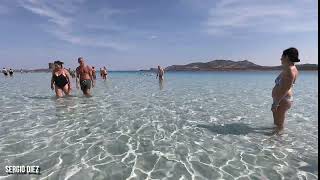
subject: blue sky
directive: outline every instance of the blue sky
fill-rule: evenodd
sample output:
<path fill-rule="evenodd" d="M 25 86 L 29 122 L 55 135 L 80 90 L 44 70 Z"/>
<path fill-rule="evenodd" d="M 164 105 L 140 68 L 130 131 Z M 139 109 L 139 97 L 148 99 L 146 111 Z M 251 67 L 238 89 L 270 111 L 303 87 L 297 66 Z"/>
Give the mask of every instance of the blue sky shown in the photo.
<path fill-rule="evenodd" d="M 205 62 L 217 59 L 248 60 L 260 65 L 279 65 L 281 53 L 284 49 L 292 46 L 299 49 L 302 63 L 318 63 L 318 5 L 316 0 L 268 0 L 264 1 L 258 0 L 102 0 L 0 0 L 0 66 L 18 68 L 38 68 L 47 67 L 47 62 L 58 59 L 64 61 L 66 66 L 73 68 L 77 66 L 77 57 L 81 56 L 85 58 L 88 64 L 98 67 L 105 66 L 113 70 L 129 70 L 148 69 L 157 65 L 166 66 L 177 64 L 186 64 L 192 62 Z"/>

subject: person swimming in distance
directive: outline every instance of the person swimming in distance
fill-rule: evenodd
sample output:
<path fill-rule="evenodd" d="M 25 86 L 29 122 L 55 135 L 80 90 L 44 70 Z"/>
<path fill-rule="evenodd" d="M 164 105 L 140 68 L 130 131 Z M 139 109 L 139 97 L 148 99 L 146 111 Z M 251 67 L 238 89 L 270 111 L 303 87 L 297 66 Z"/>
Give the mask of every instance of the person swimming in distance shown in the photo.
<path fill-rule="evenodd" d="M 284 123 L 286 112 L 290 109 L 293 102 L 293 87 L 298 76 L 298 71 L 294 63 L 300 62 L 298 50 L 292 47 L 283 51 L 281 58 L 282 70 L 281 72 L 275 80 L 275 85 L 272 91 L 273 105 L 272 103 L 271 109 L 273 116 L 274 120 L 275 128 L 274 134 L 278 134 L 278 135 L 282 134 L 284 127 Z"/>
<path fill-rule="evenodd" d="M 73 69 L 72 71 L 70 67 L 68 70 L 68 71 L 71 77 L 74 78 L 75 78 L 75 71 Z"/>
<path fill-rule="evenodd" d="M 92 75 L 94 80 L 96 80 L 96 72 L 95 67 L 92 67 Z"/>
<path fill-rule="evenodd" d="M 8 72 L 6 68 L 4 68 L 3 67 L 2 72 L 5 76 L 8 76 Z"/>
<path fill-rule="evenodd" d="M 64 63 L 60 61 L 55 61 L 54 64 L 54 68 L 52 72 L 51 85 L 51 89 L 56 91 L 55 92 L 57 97 L 62 97 L 64 96 L 63 93 L 66 95 L 70 95 L 71 91 L 71 80 L 69 72 L 65 69 L 64 69 L 62 65 Z"/>
<path fill-rule="evenodd" d="M 71 77 L 71 68 L 69 68 L 67 69 Z"/>
<path fill-rule="evenodd" d="M 160 81 L 164 80 L 164 69 L 162 68 L 158 65 L 158 69 L 156 78 L 160 77 L 159 78 Z"/>
<path fill-rule="evenodd" d="M 76 70 L 72 70 L 71 73 L 72 71 L 72 76 L 71 74 L 72 78 L 74 78 L 76 77 Z"/>
<path fill-rule="evenodd" d="M 79 65 L 76 69 L 76 80 L 77 88 L 79 88 L 79 83 L 84 95 L 87 96 L 91 96 L 90 92 L 91 86 L 94 87 L 95 83 L 92 74 L 92 68 L 89 66 L 85 64 L 84 59 L 85 58 L 79 57 L 78 60 Z"/>

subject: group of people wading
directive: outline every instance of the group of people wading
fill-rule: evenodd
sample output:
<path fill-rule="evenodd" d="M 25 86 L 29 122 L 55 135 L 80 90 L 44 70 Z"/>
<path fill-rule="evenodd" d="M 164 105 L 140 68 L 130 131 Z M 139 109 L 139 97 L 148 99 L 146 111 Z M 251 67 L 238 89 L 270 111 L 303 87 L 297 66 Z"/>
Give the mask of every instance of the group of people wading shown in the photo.
<path fill-rule="evenodd" d="M 79 57 L 78 60 L 79 65 L 76 69 L 75 74 L 69 67 L 69 71 L 63 67 L 63 62 L 59 61 L 55 61 L 54 64 L 54 68 L 52 72 L 51 85 L 51 89 L 56 91 L 55 92 L 57 97 L 62 97 L 65 95 L 70 95 L 72 90 L 71 79 L 75 77 L 76 79 L 76 86 L 78 90 L 80 86 L 80 88 L 85 96 L 91 96 L 91 92 L 90 91 L 95 85 L 96 76 L 96 72 L 95 67 L 92 67 L 86 64 L 85 65 L 85 61 L 83 57 Z M 108 72 L 106 67 L 105 66 L 102 68 L 100 68 L 100 75 L 102 79 L 106 80 L 108 75 Z M 164 78 L 163 79 L 164 73 L 164 69 L 159 66 L 158 65 L 158 69 L 157 78 L 158 76 L 161 82 Z"/>
<path fill-rule="evenodd" d="M 3 67 L 2 72 L 5 76 L 9 76 L 7 75 L 13 76 L 13 71 L 14 73 L 13 69 L 10 68 L 8 71 L 5 67 L 4 69 Z"/>
<path fill-rule="evenodd" d="M 107 78 L 108 73 L 106 67 L 105 66 L 102 68 L 100 68 L 100 75 L 102 78 L 102 79 L 106 80 Z"/>
<path fill-rule="evenodd" d="M 292 47 L 283 51 L 281 58 L 282 70 L 278 77 L 275 80 L 275 85 L 272 90 L 272 96 L 273 102 L 271 106 L 271 110 L 273 114 L 275 128 L 275 132 L 278 134 L 282 133 L 286 112 L 290 109 L 293 102 L 293 87 L 295 83 L 298 76 L 298 71 L 295 65 L 296 62 L 300 62 L 298 50 Z M 84 58 L 80 57 L 78 59 L 79 66 L 76 69 L 75 74 L 63 68 L 63 62 L 59 61 L 54 62 L 55 67 L 52 73 L 51 86 L 52 90 L 55 90 L 56 96 L 61 97 L 65 95 L 70 95 L 72 89 L 71 80 L 72 76 L 76 76 L 76 86 L 79 90 L 79 86 L 85 96 L 91 96 L 90 92 L 91 88 L 95 86 L 96 74 L 95 68 L 85 64 Z M 158 65 L 158 69 L 156 78 L 160 77 L 159 78 L 159 82 L 162 82 L 164 78 L 164 69 L 159 66 Z M 100 71 L 101 78 L 105 80 L 108 74 L 106 67 L 103 67 Z M 6 77 L 9 72 L 3 67 L 3 72 Z M 14 71 L 10 69 L 9 74 L 12 75 Z"/>
<path fill-rule="evenodd" d="M 82 91 L 85 96 L 91 96 L 90 90 L 95 86 L 96 74 L 95 68 L 85 64 L 85 62 L 84 58 L 80 57 L 78 59 L 79 66 L 77 67 L 75 72 L 71 71 L 70 69 L 68 70 L 63 67 L 63 62 L 59 61 L 55 61 L 54 64 L 54 68 L 52 72 L 51 85 L 51 89 L 56 91 L 55 92 L 57 97 L 63 97 L 65 93 L 65 95 L 70 95 L 71 93 L 72 87 L 71 82 L 71 78 L 74 77 L 76 78 L 76 85 L 77 89 L 81 88 Z"/>

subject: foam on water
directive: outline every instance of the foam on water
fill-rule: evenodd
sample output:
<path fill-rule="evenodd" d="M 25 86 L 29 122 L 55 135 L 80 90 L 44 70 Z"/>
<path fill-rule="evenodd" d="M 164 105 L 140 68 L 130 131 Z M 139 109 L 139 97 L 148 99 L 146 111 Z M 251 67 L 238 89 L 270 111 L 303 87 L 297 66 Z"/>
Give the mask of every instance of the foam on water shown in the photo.
<path fill-rule="evenodd" d="M 132 179 L 282 179 L 318 179 L 318 75 L 312 72 L 302 72 L 294 88 L 294 104 L 287 117 L 285 133 L 283 136 L 270 136 L 273 121 L 270 109 L 273 80 L 278 72 L 261 72 L 233 73 L 229 72 L 203 73 L 168 73 L 164 82 L 160 85 L 155 77 L 140 73 L 112 72 L 108 81 L 99 80 L 91 98 L 86 98 L 74 87 L 73 97 L 56 99 L 49 86 L 50 74 L 41 73 L 17 74 L 12 78 L 0 77 L 0 168 L 0 179 Z M 41 175 L 30 175 L 8 176 L 4 171 L 6 165 L 35 165 L 41 167 Z"/>

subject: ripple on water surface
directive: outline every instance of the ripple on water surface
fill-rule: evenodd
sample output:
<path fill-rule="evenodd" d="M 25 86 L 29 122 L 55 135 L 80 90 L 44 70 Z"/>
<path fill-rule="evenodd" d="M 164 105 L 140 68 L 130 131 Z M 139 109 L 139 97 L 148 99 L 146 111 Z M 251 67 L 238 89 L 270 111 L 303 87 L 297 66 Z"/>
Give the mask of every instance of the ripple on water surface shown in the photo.
<path fill-rule="evenodd" d="M 11 179 L 19 178 L 24 179 L 40 178 L 61 179 L 205 179 L 318 179 L 318 102 L 316 101 L 318 94 L 316 73 L 302 72 L 295 88 L 295 99 L 294 104 L 287 117 L 285 134 L 281 136 L 270 136 L 273 121 L 270 109 L 271 100 L 270 95 L 276 72 L 234 73 L 168 73 L 164 82 L 160 85 L 152 74 L 112 72 L 107 81 L 98 80 L 92 98 L 85 98 L 75 87 L 72 97 L 56 99 L 48 86 L 50 74 L 17 74 L 12 78 L 0 77 L 0 166 L 13 165 L 36 165 L 41 167 L 41 176 L 32 175 L 8 176 L 2 167 L 0 171 L 0 178 Z"/>

